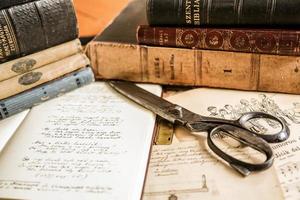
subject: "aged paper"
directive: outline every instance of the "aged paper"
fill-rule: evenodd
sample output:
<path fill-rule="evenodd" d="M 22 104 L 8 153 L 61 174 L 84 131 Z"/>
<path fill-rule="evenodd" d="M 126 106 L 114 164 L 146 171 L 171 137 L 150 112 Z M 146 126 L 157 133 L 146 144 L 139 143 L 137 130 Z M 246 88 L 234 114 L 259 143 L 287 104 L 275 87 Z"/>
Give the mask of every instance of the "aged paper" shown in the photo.
<path fill-rule="evenodd" d="M 0 198 L 33 199 L 140 199 L 152 138 L 155 116 L 151 113 L 124 98 L 104 83 L 98 82 L 77 90 L 33 108 L 27 117 L 0 156 Z M 147 87 L 156 94 L 160 94 L 161 88 L 157 86 Z"/>
<path fill-rule="evenodd" d="M 192 135 L 183 128 L 177 128 L 175 132 L 176 135 L 175 140 L 171 146 L 154 146 L 145 188 L 144 199 L 235 199 L 239 198 L 246 199 L 276 199 L 299 200 L 300 194 L 300 97 L 296 95 L 292 95 L 265 93 L 244 92 L 227 90 L 207 89 L 196 89 L 172 96 L 167 99 L 197 113 L 208 116 L 232 119 L 237 119 L 242 113 L 252 111 L 263 111 L 283 118 L 289 125 L 291 132 L 290 138 L 285 142 L 272 145 L 275 155 L 275 161 L 274 166 L 270 169 L 261 173 L 254 173 L 245 178 L 213 157 L 206 144 L 206 139 L 205 134 Z M 263 127 L 258 123 L 253 125 L 258 129 Z"/>
<path fill-rule="evenodd" d="M 0 122 L 0 153 L 6 145 L 10 139 L 19 127 L 29 112 L 29 110 L 27 110 L 15 115 Z"/>

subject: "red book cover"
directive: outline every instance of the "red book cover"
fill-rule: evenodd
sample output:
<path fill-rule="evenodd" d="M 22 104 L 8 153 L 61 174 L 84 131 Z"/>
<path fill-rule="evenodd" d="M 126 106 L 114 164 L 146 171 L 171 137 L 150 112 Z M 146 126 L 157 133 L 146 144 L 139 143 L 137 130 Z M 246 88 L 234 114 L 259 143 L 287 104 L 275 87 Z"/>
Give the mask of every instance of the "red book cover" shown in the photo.
<path fill-rule="evenodd" d="M 232 29 L 218 28 L 210 28 L 170 27 L 153 27 L 146 25 L 138 26 L 137 33 L 137 40 L 139 44 L 155 46 L 175 47 L 196 49 L 219 50 L 238 52 L 275 54 L 278 55 L 287 55 L 300 56 L 300 30 L 265 29 L 254 29 L 236 28 Z"/>

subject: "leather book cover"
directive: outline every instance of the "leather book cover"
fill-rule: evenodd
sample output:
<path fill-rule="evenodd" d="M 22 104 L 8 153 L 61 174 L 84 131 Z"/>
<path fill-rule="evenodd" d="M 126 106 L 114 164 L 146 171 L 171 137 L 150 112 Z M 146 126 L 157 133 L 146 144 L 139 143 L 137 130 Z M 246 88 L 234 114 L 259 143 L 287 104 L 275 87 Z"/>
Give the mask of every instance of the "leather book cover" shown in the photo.
<path fill-rule="evenodd" d="M 0 9 L 7 8 L 13 6 L 22 4 L 34 1 L 36 0 L 1 0 L 0 3 Z"/>
<path fill-rule="evenodd" d="M 6 13 L 7 19 L 10 19 L 12 24 L 14 28 L 15 36 L 20 48 L 20 53 L 21 55 L 27 52 L 36 52 L 46 47 L 47 47 L 46 42 L 46 35 L 44 34 L 42 22 L 40 18 L 38 10 L 37 10 L 34 2 L 25 4 L 9 8 Z"/>
<path fill-rule="evenodd" d="M 299 77 L 300 69 L 300 59 L 296 56 L 281 56 L 265 54 L 247 53 L 179 48 L 162 47 L 143 45 L 138 45 L 136 39 L 136 30 L 139 25 L 147 24 L 146 15 L 146 2 L 143 0 L 133 0 L 108 27 L 91 42 L 87 45 L 87 54 L 91 61 L 94 73 L 98 79 L 115 79 L 169 85 L 200 86 L 246 90 L 277 92 L 292 93 L 300 94 L 300 81 Z"/>
<path fill-rule="evenodd" d="M 1 63 L 48 48 L 78 38 L 78 30 L 76 17 L 73 5 L 71 0 L 44 0 L 42 1 L 36 1 L 11 7 L 0 11 L 0 34 L 2 42 L 0 45 L 0 63 Z"/>
<path fill-rule="evenodd" d="M 73 5 L 72 0 L 44 0 L 40 1 L 36 1 L 35 3 L 41 19 L 43 25 L 43 29 L 45 33 L 47 47 L 54 46 L 78 37 L 78 32 L 79 32 L 77 24 L 77 20 L 75 12 L 75 9 Z"/>
<path fill-rule="evenodd" d="M 23 111 L 46 101 L 54 98 L 78 88 L 88 84 L 94 81 L 94 76 L 92 71 L 90 67 L 84 68 L 77 71 L 71 73 L 59 78 L 36 87 L 28 91 L 23 92 L 14 96 L 1 100 L 0 101 L 0 120 L 7 118 L 15 114 L 19 113 Z"/>
<path fill-rule="evenodd" d="M 201 28 L 179 27 L 154 27 L 146 25 L 140 25 L 137 31 L 137 39 L 139 44 L 156 46 L 175 47 L 197 49 L 218 50 L 253 53 L 261 53 L 281 55 L 285 55 L 300 56 L 300 45 L 299 41 L 300 35 L 300 30 L 274 29 L 226 28 Z"/>
<path fill-rule="evenodd" d="M 252 25 L 259 26 L 293 26 L 297 27 L 300 23 L 300 14 L 298 11 L 300 4 L 300 0 L 290 0 L 288 1 L 280 0 L 204 0 L 147 0 L 147 13 L 149 24 L 158 26 L 165 25 L 190 26 L 199 26 L 203 25 L 220 26 L 235 26 L 233 25 L 246 26 Z"/>

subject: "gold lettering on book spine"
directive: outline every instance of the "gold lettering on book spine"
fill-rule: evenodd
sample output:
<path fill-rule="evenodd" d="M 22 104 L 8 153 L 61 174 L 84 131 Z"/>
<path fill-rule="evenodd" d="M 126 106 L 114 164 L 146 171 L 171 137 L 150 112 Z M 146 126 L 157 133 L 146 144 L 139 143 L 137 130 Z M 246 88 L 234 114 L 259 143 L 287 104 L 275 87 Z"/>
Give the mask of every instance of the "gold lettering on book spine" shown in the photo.
<path fill-rule="evenodd" d="M 185 23 L 189 25 L 200 25 L 200 20 L 201 0 L 185 0 Z"/>
<path fill-rule="evenodd" d="M 4 23 L 2 24 L 0 24 L 0 59 L 4 59 L 4 58 L 18 54 L 19 54 L 19 48 L 16 37 L 14 31 L 13 27 L 7 14 L 4 9 L 3 11 L 2 9 L 1 14 L 3 17 Z"/>
<path fill-rule="evenodd" d="M 194 25 L 200 25 L 200 1 L 202 0 L 194 0 L 193 11 L 193 21 Z"/>
<path fill-rule="evenodd" d="M 185 3 L 185 20 L 186 24 L 192 24 L 192 4 L 191 0 L 186 0 Z"/>

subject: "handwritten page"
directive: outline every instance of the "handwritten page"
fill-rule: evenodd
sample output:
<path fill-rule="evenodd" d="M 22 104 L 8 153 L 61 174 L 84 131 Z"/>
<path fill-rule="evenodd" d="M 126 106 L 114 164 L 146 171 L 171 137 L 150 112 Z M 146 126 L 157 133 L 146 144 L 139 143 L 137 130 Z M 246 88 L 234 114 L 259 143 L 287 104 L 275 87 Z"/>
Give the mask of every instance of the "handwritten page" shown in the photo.
<path fill-rule="evenodd" d="M 26 199 L 140 199 L 151 144 L 155 118 L 153 114 L 124 98 L 104 83 L 95 83 L 33 108 L 23 123 L 0 156 L 0 198 Z M 146 87 L 156 94 L 160 94 L 161 87 L 156 86 Z"/>
<path fill-rule="evenodd" d="M 254 173 L 245 178 L 213 157 L 207 146 L 205 134 L 191 135 L 187 130 L 177 127 L 175 133 L 175 140 L 171 146 L 154 146 L 145 188 L 144 199 L 235 199 L 238 197 L 245 199 L 279 199 L 296 200 L 300 199 L 300 97 L 296 95 L 265 93 L 246 92 L 226 90 L 208 89 L 202 89 L 192 90 L 168 97 L 169 100 L 197 113 L 203 115 L 231 119 L 237 119 L 242 113 L 252 111 L 260 111 L 269 113 L 284 119 L 289 126 L 291 133 L 290 138 L 284 142 L 271 145 L 274 151 L 275 157 L 274 167 L 260 173 Z M 263 129 L 264 127 L 259 122 L 252 124 L 257 129 Z"/>
<path fill-rule="evenodd" d="M 0 121 L 0 154 L 10 139 L 19 127 L 29 112 L 29 110 L 27 110 L 20 113 L 4 120 Z"/>
<path fill-rule="evenodd" d="M 195 199 L 236 199 L 243 194 L 243 199 L 281 199 L 282 195 L 274 173 L 274 169 L 265 172 L 264 175 L 259 174 L 255 174 L 246 178 L 242 177 L 212 157 L 207 152 L 198 141 L 187 141 L 171 145 L 169 146 L 154 146 L 153 149 L 144 195 L 144 199 L 159 200 L 176 198 L 181 199 L 187 199 L 191 200 Z"/>

